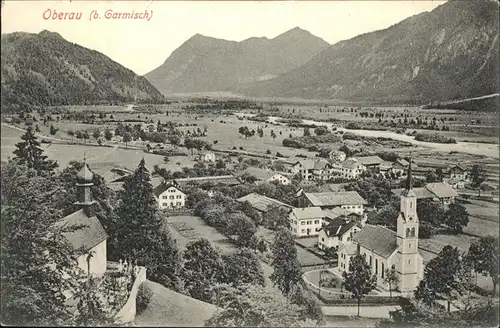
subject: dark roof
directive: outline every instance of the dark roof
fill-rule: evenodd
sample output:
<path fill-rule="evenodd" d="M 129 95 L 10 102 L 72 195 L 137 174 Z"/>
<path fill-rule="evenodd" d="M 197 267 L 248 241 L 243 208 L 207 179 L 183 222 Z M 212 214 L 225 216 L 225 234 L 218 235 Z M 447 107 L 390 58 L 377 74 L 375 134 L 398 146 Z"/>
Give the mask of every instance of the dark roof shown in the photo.
<path fill-rule="evenodd" d="M 380 164 L 385 161 L 378 156 L 364 156 L 360 157 L 357 157 L 358 161 L 362 164 L 366 166 L 373 165 L 380 165 Z"/>
<path fill-rule="evenodd" d="M 155 188 L 154 189 L 153 191 L 156 197 L 159 197 L 160 195 L 171 187 L 173 187 L 182 192 L 183 194 L 184 192 L 178 186 L 170 182 L 164 182 L 166 183 L 162 183 Z"/>
<path fill-rule="evenodd" d="M 307 197 L 313 206 L 330 206 L 353 205 L 364 205 L 368 203 L 361 197 L 357 191 L 347 191 L 345 192 L 334 192 L 312 193 L 305 193 L 305 197 Z"/>
<path fill-rule="evenodd" d="M 457 169 L 461 171 L 465 171 L 467 170 L 463 165 L 459 164 L 454 164 L 456 165 L 452 165 L 450 168 L 450 170 Z"/>
<path fill-rule="evenodd" d="M 255 193 L 251 193 L 236 200 L 239 202 L 243 202 L 247 201 L 256 209 L 262 212 L 267 212 L 268 209 L 273 206 L 278 206 L 288 208 L 292 208 L 292 206 L 271 198 Z"/>
<path fill-rule="evenodd" d="M 339 217 L 334 219 L 328 224 L 322 228 L 325 232 L 328 237 L 337 236 L 341 236 L 348 231 L 348 230 L 357 225 L 359 226 L 355 221 L 349 220 L 345 220 L 345 217 Z"/>
<path fill-rule="evenodd" d="M 222 184 L 229 186 L 233 186 L 241 184 L 241 181 L 236 178 L 235 176 L 231 175 L 226 175 L 222 176 L 209 176 L 201 177 L 183 178 L 172 180 L 181 187 L 184 187 L 190 184 L 196 184 L 200 185 L 205 183 Z"/>
<path fill-rule="evenodd" d="M 367 224 L 359 231 L 353 236 L 353 241 L 357 243 L 364 248 L 371 251 L 376 254 L 384 258 L 387 258 L 394 253 L 397 249 L 397 233 L 384 227 L 371 225 Z"/>
<path fill-rule="evenodd" d="M 57 224 L 60 227 L 76 227 L 82 225 L 83 227 L 74 231 L 62 233 L 63 234 L 75 250 L 87 251 L 108 238 L 108 236 L 102 225 L 96 216 L 89 217 L 83 209 L 81 209 L 61 219 Z"/>

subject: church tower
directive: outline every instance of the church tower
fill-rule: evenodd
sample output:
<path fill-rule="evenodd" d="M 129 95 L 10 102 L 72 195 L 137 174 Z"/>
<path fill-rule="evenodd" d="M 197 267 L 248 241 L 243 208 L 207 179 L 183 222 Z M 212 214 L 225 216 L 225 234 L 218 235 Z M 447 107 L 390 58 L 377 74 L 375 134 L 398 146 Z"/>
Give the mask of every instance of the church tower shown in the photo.
<path fill-rule="evenodd" d="M 77 188 L 77 200 L 74 204 L 78 206 L 85 211 L 85 212 L 89 217 L 93 216 L 93 206 L 96 202 L 92 199 L 91 188 L 93 185 L 93 180 L 94 176 L 88 167 L 84 157 L 84 165 L 80 172 L 78 173 L 76 186 Z"/>
<path fill-rule="evenodd" d="M 421 264 L 421 258 L 418 249 L 418 230 L 419 226 L 417 212 L 417 198 L 412 186 L 411 155 L 410 157 L 406 185 L 401 194 L 400 205 L 400 212 L 397 221 L 397 242 L 398 250 L 397 257 L 399 262 L 396 267 L 399 277 L 399 288 L 400 292 L 405 293 L 414 291 L 419 282 L 419 272 Z"/>

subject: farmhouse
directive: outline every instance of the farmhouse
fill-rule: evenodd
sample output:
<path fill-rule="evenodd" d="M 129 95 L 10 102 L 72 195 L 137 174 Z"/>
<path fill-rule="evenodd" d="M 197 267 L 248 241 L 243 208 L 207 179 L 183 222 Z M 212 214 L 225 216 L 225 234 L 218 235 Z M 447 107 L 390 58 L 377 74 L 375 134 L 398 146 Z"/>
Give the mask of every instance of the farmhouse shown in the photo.
<path fill-rule="evenodd" d="M 361 164 L 367 169 L 378 171 L 380 170 L 380 166 L 384 161 L 378 156 L 364 156 L 360 157 L 357 157 L 358 162 Z"/>
<path fill-rule="evenodd" d="M 186 195 L 179 187 L 174 184 L 170 182 L 163 182 L 154 189 L 154 193 L 158 201 L 159 207 L 161 209 L 174 209 L 183 208 L 185 205 Z"/>
<path fill-rule="evenodd" d="M 269 210 L 274 207 L 280 207 L 289 210 L 293 208 L 292 206 L 271 198 L 255 193 L 251 193 L 236 200 L 242 203 L 247 201 L 251 204 L 253 208 L 260 212 L 262 214 L 266 213 Z"/>
<path fill-rule="evenodd" d="M 414 194 L 416 195 L 417 199 L 432 199 L 436 201 L 441 201 L 444 205 L 448 205 L 454 202 L 456 197 L 458 197 L 458 193 L 449 185 L 445 183 L 428 183 L 425 187 L 421 188 L 416 188 L 412 189 Z M 395 195 L 400 196 L 405 191 L 400 188 L 398 189 L 393 189 L 392 191 Z"/>
<path fill-rule="evenodd" d="M 397 174 L 404 175 L 409 166 L 409 162 L 402 158 L 398 158 L 392 165 L 392 172 L 395 174 Z"/>
<path fill-rule="evenodd" d="M 350 179 L 355 179 L 359 178 L 361 174 L 365 169 L 365 167 L 355 158 L 349 158 L 343 162 L 342 163 L 340 170 L 341 170 L 340 174 L 342 178 L 352 180 Z"/>
<path fill-rule="evenodd" d="M 254 167 L 250 167 L 245 170 L 245 173 L 255 178 L 256 178 L 256 183 L 273 182 L 284 185 L 288 185 L 291 184 L 291 180 L 287 176 L 282 173 L 278 172 L 274 172 L 270 170 L 266 170 Z"/>
<path fill-rule="evenodd" d="M 61 228 L 68 228 L 82 226 L 82 228 L 68 232 L 64 232 L 63 234 L 75 250 L 79 251 L 81 255 L 77 259 L 78 265 L 84 272 L 94 276 L 102 276 L 106 272 L 107 264 L 107 240 L 108 236 L 99 220 L 95 215 L 95 211 L 94 207 L 96 203 L 92 198 L 91 189 L 93 182 L 94 176 L 85 162 L 84 166 L 77 176 L 77 195 L 78 199 L 75 203 L 80 209 L 61 219 L 56 225 Z"/>
<path fill-rule="evenodd" d="M 340 246 L 347 242 L 351 242 L 354 234 L 362 228 L 361 224 L 344 216 L 339 216 L 331 221 L 320 229 L 318 236 L 318 247 L 323 250 L 333 247 L 335 248 Z"/>
<path fill-rule="evenodd" d="M 331 175 L 331 166 L 329 162 L 325 158 L 313 159 L 309 158 L 297 162 L 291 167 L 291 172 L 295 174 L 299 173 L 303 180 L 329 180 Z"/>
<path fill-rule="evenodd" d="M 312 206 L 313 207 L 319 207 L 323 209 L 333 209 L 339 207 L 349 212 L 355 212 L 361 214 L 364 212 L 364 206 L 368 203 L 355 191 L 346 191 L 344 192 L 334 192 L 312 193 L 302 193 L 299 197 L 298 202 L 299 206 L 304 207 Z"/>
<path fill-rule="evenodd" d="M 321 208 L 317 207 L 307 207 L 303 208 L 293 208 L 289 215 L 290 225 L 290 229 L 293 235 L 300 237 L 318 235 L 319 231 L 324 223 L 324 219 L 325 215 Z"/>
<path fill-rule="evenodd" d="M 208 163 L 215 163 L 216 159 L 216 156 L 214 152 L 210 151 L 206 152 L 205 152 L 201 154 L 200 153 L 199 159 L 201 162 Z"/>
<path fill-rule="evenodd" d="M 467 169 L 463 166 L 459 164 L 457 164 L 450 167 L 449 166 L 448 172 L 450 179 L 456 179 L 459 181 L 467 181 L 468 179 L 468 174 Z"/>
<path fill-rule="evenodd" d="M 409 169 L 406 186 L 400 197 L 400 212 L 397 221 L 397 233 L 382 226 L 366 225 L 352 237 L 354 242 L 345 244 L 339 248 L 339 267 L 340 271 L 349 270 L 349 262 L 351 257 L 355 254 L 361 254 L 366 256 L 366 260 L 371 267 L 373 273 L 377 278 L 377 286 L 386 290 L 387 286 L 384 282 L 385 270 L 393 268 L 395 269 L 399 278 L 399 282 L 398 287 L 399 291 L 407 295 L 412 293 L 416 288 L 423 276 L 423 260 L 418 250 L 418 231 L 419 225 L 417 213 L 417 197 L 411 186 L 411 165 L 409 165 Z M 352 244 L 357 248 L 355 252 Z"/>

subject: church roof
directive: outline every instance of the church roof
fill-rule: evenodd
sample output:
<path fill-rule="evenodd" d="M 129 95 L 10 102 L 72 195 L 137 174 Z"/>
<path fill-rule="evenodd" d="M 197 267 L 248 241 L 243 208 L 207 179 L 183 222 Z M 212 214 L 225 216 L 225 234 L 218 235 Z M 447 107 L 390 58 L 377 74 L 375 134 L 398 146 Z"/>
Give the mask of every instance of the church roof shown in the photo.
<path fill-rule="evenodd" d="M 358 232 L 353 236 L 353 241 L 357 243 L 362 247 L 368 250 L 372 251 L 383 258 L 387 258 L 392 255 L 397 248 L 397 233 L 384 227 L 371 225 L 367 224 Z"/>
<path fill-rule="evenodd" d="M 61 219 L 57 224 L 60 228 L 68 228 L 82 226 L 81 228 L 70 232 L 65 232 L 63 234 L 75 250 L 80 250 L 85 252 L 91 249 L 95 246 L 108 238 L 107 234 L 99 220 L 96 216 L 89 217 L 83 209 L 81 209 Z"/>

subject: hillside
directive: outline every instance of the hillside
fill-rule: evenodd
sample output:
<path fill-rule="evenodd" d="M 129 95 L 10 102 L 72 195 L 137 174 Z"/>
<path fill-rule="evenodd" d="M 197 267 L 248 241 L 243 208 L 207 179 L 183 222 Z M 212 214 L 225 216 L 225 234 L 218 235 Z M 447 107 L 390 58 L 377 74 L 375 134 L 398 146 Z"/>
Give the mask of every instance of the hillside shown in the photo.
<path fill-rule="evenodd" d="M 295 69 L 329 46 L 325 41 L 300 28 L 295 28 L 272 39 L 264 38 L 251 38 L 238 42 L 218 39 L 196 34 L 184 43 L 171 54 L 162 65 L 144 76 L 159 90 L 164 94 L 225 91 L 234 90 L 236 85 L 243 86 L 257 81 L 266 80 Z"/>
<path fill-rule="evenodd" d="M 67 105 L 127 102 L 159 102 L 163 100 L 163 96 L 144 78 L 115 62 L 103 54 L 69 42 L 56 33 L 43 31 L 38 34 L 16 32 L 11 34 L 3 34 L 1 40 L 1 77 L 2 111 L 32 106 L 51 105 Z"/>
<path fill-rule="evenodd" d="M 490 0 L 484 1 L 449 1 L 430 12 L 420 13 L 386 29 L 361 35 L 349 40 L 336 43 L 297 69 L 270 80 L 257 83 L 250 87 L 240 87 L 240 91 L 249 96 L 261 97 L 265 96 L 328 99 L 390 103 L 423 103 L 475 97 L 498 92 L 499 31 L 498 16 L 498 2 Z"/>

